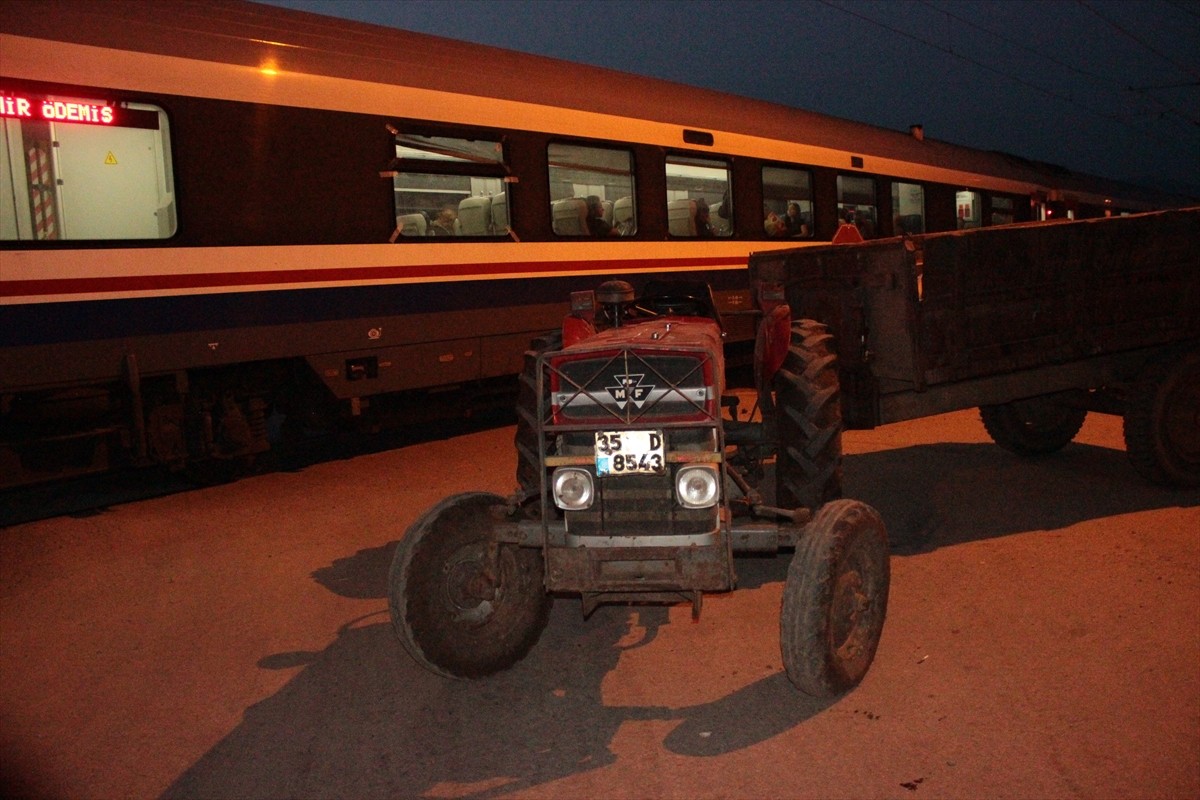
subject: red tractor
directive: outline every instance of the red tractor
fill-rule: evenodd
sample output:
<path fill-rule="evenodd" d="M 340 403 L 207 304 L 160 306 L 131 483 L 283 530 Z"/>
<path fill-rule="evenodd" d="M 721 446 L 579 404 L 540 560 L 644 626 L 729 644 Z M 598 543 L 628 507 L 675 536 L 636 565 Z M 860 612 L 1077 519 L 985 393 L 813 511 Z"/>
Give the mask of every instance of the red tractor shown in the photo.
<path fill-rule="evenodd" d="M 561 331 L 535 341 L 526 355 L 518 403 L 518 490 L 510 497 L 478 492 L 450 496 L 417 519 L 398 545 L 388 582 L 391 617 L 404 647 L 422 666 L 447 677 L 478 678 L 505 669 L 529 653 L 547 623 L 553 595 L 580 595 L 585 616 L 602 603 L 689 603 L 698 618 L 703 593 L 735 589 L 734 554 L 795 551 L 786 577 L 780 618 L 781 656 L 790 679 L 801 691 L 820 698 L 839 694 L 859 684 L 873 660 L 885 618 L 889 586 L 888 544 L 884 524 L 874 508 L 840 497 L 840 414 L 835 360 L 824 327 L 807 321 L 792 324 L 786 305 L 776 304 L 765 316 L 756 342 L 755 370 L 761 421 L 737 420 L 738 397 L 726 395 L 722 325 L 707 284 L 651 283 L 639 298 L 625 281 L 609 281 L 594 292 L 575 293 Z M 774 468 L 775 486 L 758 485 Z"/>

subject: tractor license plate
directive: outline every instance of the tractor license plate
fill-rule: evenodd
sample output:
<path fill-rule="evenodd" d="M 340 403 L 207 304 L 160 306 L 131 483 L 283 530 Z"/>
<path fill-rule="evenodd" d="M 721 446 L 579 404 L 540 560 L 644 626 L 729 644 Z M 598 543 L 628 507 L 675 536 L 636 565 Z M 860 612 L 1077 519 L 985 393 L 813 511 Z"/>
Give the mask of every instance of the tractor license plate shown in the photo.
<path fill-rule="evenodd" d="M 664 450 L 664 437 L 661 431 L 624 430 L 597 432 L 595 436 L 595 456 L 596 472 L 599 477 L 635 474 L 664 474 L 666 465 Z"/>

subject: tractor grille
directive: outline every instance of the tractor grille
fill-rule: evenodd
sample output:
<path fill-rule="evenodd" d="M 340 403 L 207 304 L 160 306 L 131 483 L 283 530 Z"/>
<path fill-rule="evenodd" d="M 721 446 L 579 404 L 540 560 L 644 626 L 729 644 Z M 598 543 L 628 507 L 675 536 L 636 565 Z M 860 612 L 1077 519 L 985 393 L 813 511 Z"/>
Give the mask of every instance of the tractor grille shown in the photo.
<path fill-rule="evenodd" d="M 588 511 L 566 513 L 568 532 L 578 536 L 653 536 L 699 534 L 712 532 L 717 526 L 717 507 L 702 509 L 685 509 L 677 505 L 674 494 L 674 468 L 666 475 L 634 475 L 603 478 L 598 481 L 596 501 Z"/>
<path fill-rule="evenodd" d="M 589 352 L 580 356 L 556 358 L 550 375 L 551 399 L 556 423 L 595 422 L 601 424 L 635 424 L 641 421 L 676 421 L 714 419 L 717 415 L 717 393 L 712 362 L 704 352 L 684 353 L 635 352 L 626 348 L 603 352 Z"/>

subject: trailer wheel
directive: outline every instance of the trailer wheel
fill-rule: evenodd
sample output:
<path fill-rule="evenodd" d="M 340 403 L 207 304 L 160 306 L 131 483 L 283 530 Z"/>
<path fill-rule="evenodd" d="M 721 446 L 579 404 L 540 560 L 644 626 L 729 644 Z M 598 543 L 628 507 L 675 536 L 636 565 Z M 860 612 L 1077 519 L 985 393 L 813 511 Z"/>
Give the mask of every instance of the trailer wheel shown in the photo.
<path fill-rule="evenodd" d="M 538 415 L 539 399 L 537 391 L 538 369 L 538 359 L 541 354 L 562 349 L 562 334 L 561 330 L 534 339 L 524 354 L 523 370 L 519 377 L 519 386 L 516 410 L 517 424 L 514 440 L 517 456 L 516 478 L 520 489 L 540 493 L 542 464 L 541 455 L 543 444 L 538 433 Z"/>
<path fill-rule="evenodd" d="M 504 501 L 489 493 L 466 493 L 449 497 L 429 510 L 410 527 L 397 548 L 389 575 L 389 606 L 393 625 L 405 649 L 422 666 L 445 677 L 478 678 L 509 668 L 526 655 L 539 638 L 548 621 L 551 600 L 543 587 L 543 563 L 540 551 L 491 542 L 491 509 Z M 489 557 L 489 548 L 496 548 L 494 560 Z"/>
<path fill-rule="evenodd" d="M 1045 396 L 1015 401 L 1003 404 L 980 407 L 980 417 L 989 435 L 997 445 L 1018 455 L 1028 457 L 1046 455 L 1060 450 L 1072 441 L 1081 428 L 1088 411 L 1056 401 L 1053 397 Z"/>
<path fill-rule="evenodd" d="M 1129 458 L 1139 474 L 1153 483 L 1178 486 L 1200 486 L 1200 353 L 1193 352 L 1172 360 L 1161 360 L 1150 363 L 1134 383 L 1129 393 L 1124 421 L 1124 437 Z"/>
<path fill-rule="evenodd" d="M 833 697 L 850 689 L 861 682 L 873 660 L 886 616 L 890 579 L 887 535 L 881 517 L 871 506 L 845 498 L 823 506 L 812 521 L 791 562 L 784 587 L 780 620 L 781 653 L 789 680 L 804 693 L 817 698 Z"/>
<path fill-rule="evenodd" d="M 836 366 L 836 357 L 830 346 L 832 338 L 825 325 L 811 320 L 800 320 L 793 323 L 788 353 L 774 379 L 777 432 L 779 443 L 776 459 L 776 504 L 785 508 L 816 508 L 828 501 L 840 497 L 842 473 L 840 387 Z"/>

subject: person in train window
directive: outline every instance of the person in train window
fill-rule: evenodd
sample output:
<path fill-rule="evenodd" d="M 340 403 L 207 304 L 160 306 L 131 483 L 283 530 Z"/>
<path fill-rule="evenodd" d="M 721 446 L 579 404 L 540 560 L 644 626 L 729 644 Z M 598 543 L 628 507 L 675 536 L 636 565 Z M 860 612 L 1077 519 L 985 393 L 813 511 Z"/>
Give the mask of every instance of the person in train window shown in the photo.
<path fill-rule="evenodd" d="M 764 230 L 766 234 L 771 237 L 783 237 L 788 235 L 788 225 L 786 221 L 782 219 L 764 203 Z"/>
<path fill-rule="evenodd" d="M 699 238 L 711 238 L 715 236 L 710 217 L 710 209 L 706 200 L 702 197 L 696 199 L 696 236 Z"/>
<path fill-rule="evenodd" d="M 875 221 L 872 213 L 868 212 L 858 215 L 855 223 L 864 239 L 870 239 L 875 238 L 876 233 L 875 228 Z"/>
<path fill-rule="evenodd" d="M 604 219 L 603 215 L 604 211 L 602 202 L 598 196 L 593 195 L 587 197 L 587 220 L 588 232 L 593 236 L 601 236 L 618 235 L 611 224 Z"/>
<path fill-rule="evenodd" d="M 732 220 L 732 206 L 730 193 L 730 189 L 726 188 L 723 194 L 721 202 L 716 210 L 717 215 L 722 219 L 728 220 Z"/>
<path fill-rule="evenodd" d="M 430 234 L 437 236 L 451 236 L 455 235 L 455 222 L 457 218 L 457 208 L 451 204 L 444 204 L 440 210 L 437 216 L 430 225 Z"/>
<path fill-rule="evenodd" d="M 786 213 L 785 219 L 787 234 L 790 237 L 807 237 L 811 234 L 808 225 L 804 220 L 802 216 L 799 204 L 795 202 L 789 202 Z"/>
<path fill-rule="evenodd" d="M 837 224 L 831 242 L 837 243 L 863 242 L 862 234 L 855 223 L 855 213 L 853 209 L 843 208 L 838 211 Z"/>

